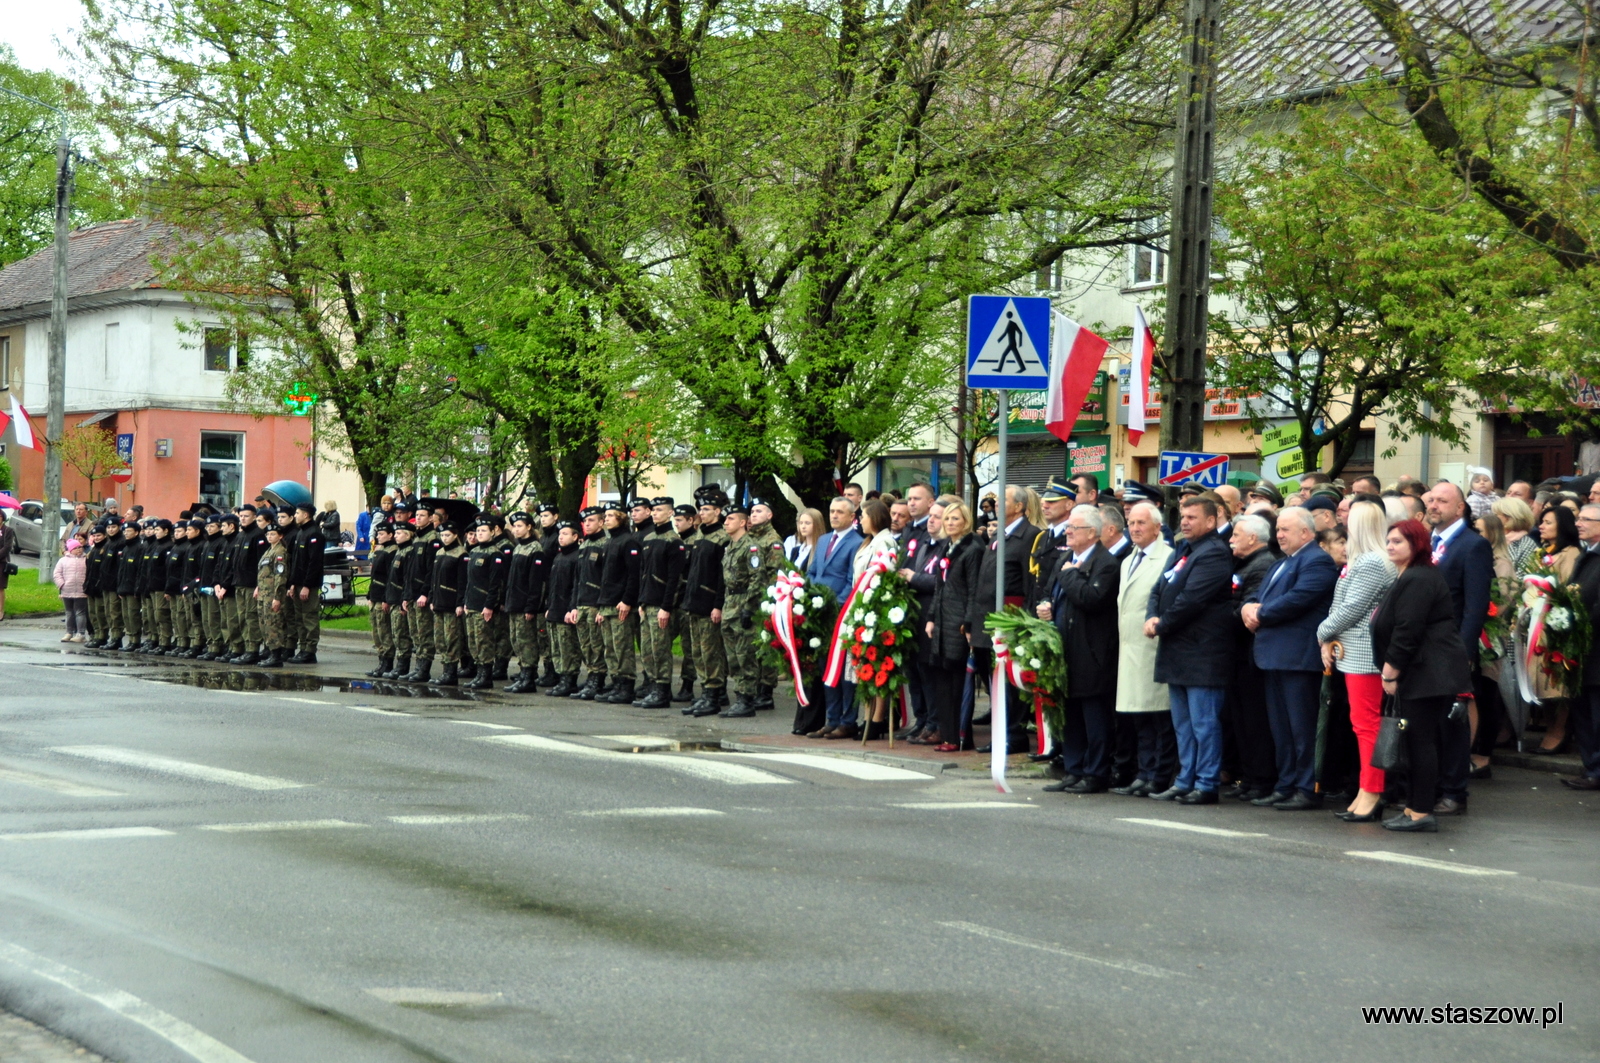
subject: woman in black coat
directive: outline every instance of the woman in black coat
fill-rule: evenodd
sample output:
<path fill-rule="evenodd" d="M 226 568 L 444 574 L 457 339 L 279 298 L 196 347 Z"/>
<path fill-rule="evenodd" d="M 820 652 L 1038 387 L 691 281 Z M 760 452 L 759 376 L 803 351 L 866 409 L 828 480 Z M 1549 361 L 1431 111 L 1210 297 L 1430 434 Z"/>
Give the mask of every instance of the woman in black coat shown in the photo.
<path fill-rule="evenodd" d="M 960 713 L 967 676 L 966 667 L 970 649 L 967 615 L 978 579 L 984 546 L 973 534 L 971 511 L 962 503 L 951 503 L 946 505 L 942 518 L 945 538 L 934 544 L 940 549 L 934 567 L 939 583 L 923 626 L 928 645 L 923 662 L 938 734 L 919 738 L 919 744 L 937 744 L 938 751 L 953 752 L 963 747 Z"/>
<path fill-rule="evenodd" d="M 1395 699 L 1397 713 L 1405 722 L 1404 735 L 1409 758 L 1407 806 L 1402 814 L 1384 822 L 1385 828 L 1398 831 L 1437 831 L 1437 820 L 1433 814 L 1438 776 L 1437 744 L 1440 725 L 1457 696 L 1472 689 L 1470 671 L 1454 615 L 1452 599 L 1447 582 L 1433 565 L 1429 532 L 1419 521 L 1405 520 L 1392 526 L 1386 540 L 1387 554 L 1401 574 L 1383 598 L 1370 623 L 1374 659 L 1380 662 L 1384 693 Z"/>

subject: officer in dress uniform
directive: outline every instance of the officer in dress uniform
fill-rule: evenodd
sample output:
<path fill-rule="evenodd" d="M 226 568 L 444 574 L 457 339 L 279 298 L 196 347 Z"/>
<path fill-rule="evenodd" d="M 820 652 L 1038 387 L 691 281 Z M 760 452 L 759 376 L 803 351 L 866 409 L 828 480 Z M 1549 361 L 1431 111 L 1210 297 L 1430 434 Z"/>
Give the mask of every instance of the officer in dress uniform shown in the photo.
<path fill-rule="evenodd" d="M 393 524 L 386 520 L 375 523 L 371 529 L 372 546 L 369 551 L 370 569 L 368 590 L 369 620 L 373 648 L 378 656 L 377 666 L 365 674 L 372 677 L 380 677 L 393 666 L 394 640 L 389 612 L 386 608 L 388 581 L 395 553 Z"/>
<path fill-rule="evenodd" d="M 588 676 L 583 686 L 569 696 L 576 700 L 591 700 L 608 688 L 603 643 L 598 622 L 606 536 L 602 523 L 604 510 L 599 505 L 582 509 L 580 516 L 583 535 L 579 548 L 579 578 L 575 594 L 577 634 L 584 664 L 588 669 Z"/>
<path fill-rule="evenodd" d="M 455 523 L 445 520 L 435 526 L 439 547 L 432 555 L 431 579 L 427 607 L 433 614 L 433 643 L 443 666 L 440 676 L 427 682 L 436 686 L 456 686 L 459 682 L 459 671 L 468 636 L 466 594 L 469 579 L 470 549 Z M 420 661 L 416 672 L 427 676 L 431 662 Z M 488 675 L 487 669 L 482 669 L 477 675 Z"/>
<path fill-rule="evenodd" d="M 671 705 L 672 641 L 680 625 L 676 608 L 686 557 L 686 548 L 675 524 L 674 500 L 667 495 L 651 499 L 652 530 L 642 540 L 640 551 L 640 584 L 639 603 L 641 644 L 640 669 L 643 677 L 640 697 L 632 703 L 636 708 L 667 709 Z M 696 521 L 693 506 L 677 507 L 677 526 L 692 526 Z"/>
<path fill-rule="evenodd" d="M 605 548 L 597 617 L 603 642 L 607 674 L 611 681 L 611 689 L 596 696 L 595 701 L 613 704 L 630 704 L 635 698 L 636 674 L 635 643 L 639 628 L 640 541 L 633 531 L 626 511 L 620 501 L 607 504 L 602 518 L 608 535 Z"/>
<path fill-rule="evenodd" d="M 699 535 L 690 544 L 679 608 L 688 615 L 688 627 L 694 646 L 696 668 L 703 685 L 702 694 L 683 710 L 684 715 L 701 716 L 715 715 L 727 706 L 726 687 L 727 663 L 721 626 L 724 597 L 722 558 L 729 540 L 722 521 L 722 512 L 728 501 L 720 488 L 710 487 L 699 490 Z"/>
<path fill-rule="evenodd" d="M 535 622 L 542 609 L 546 574 L 546 559 L 541 543 L 534 537 L 535 517 L 519 510 L 509 517 L 512 549 L 506 574 L 504 608 L 509 621 L 509 632 L 512 649 L 519 662 L 519 675 L 504 690 L 513 693 L 536 693 L 540 651 Z"/>
<path fill-rule="evenodd" d="M 578 679 L 582 661 L 576 630 L 577 616 L 576 593 L 580 575 L 579 545 L 582 531 L 572 521 L 558 520 L 546 534 L 555 536 L 556 547 L 549 568 L 546 607 L 546 616 L 559 682 L 545 692 L 549 697 L 567 698 L 579 689 Z"/>

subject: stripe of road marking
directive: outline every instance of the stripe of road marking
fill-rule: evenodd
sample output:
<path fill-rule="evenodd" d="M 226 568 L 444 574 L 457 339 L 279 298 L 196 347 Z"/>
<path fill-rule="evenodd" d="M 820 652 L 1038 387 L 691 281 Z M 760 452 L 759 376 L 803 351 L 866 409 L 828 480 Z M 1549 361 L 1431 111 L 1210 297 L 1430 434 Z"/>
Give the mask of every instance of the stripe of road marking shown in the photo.
<path fill-rule="evenodd" d="M 1262 832 L 1249 832 L 1157 819 L 1130 817 L 1120 817 L 1120 821 L 1143 825 L 1222 837 L 1271 837 L 1267 834 Z"/>
<path fill-rule="evenodd" d="M 523 730 L 519 727 L 485 722 L 462 720 L 448 720 L 447 722 L 454 724 L 472 726 L 487 729 L 509 731 L 518 731 Z"/>
<path fill-rule="evenodd" d="M 1474 876 L 1515 876 L 1519 873 L 1514 871 L 1462 864 L 1403 854 L 1383 851 L 1357 851 L 1346 851 L 1344 855 L 1381 862 L 1401 864 Z"/>
<path fill-rule="evenodd" d="M 127 796 L 122 792 L 90 786 L 35 773 L 14 769 L 0 768 L 0 781 L 10 782 L 72 796 L 90 797 L 113 796 Z"/>
<path fill-rule="evenodd" d="M 719 810 L 686 806 L 679 807 L 645 807 L 572 812 L 573 815 L 589 817 L 633 817 L 646 818 L 669 817 L 690 817 L 721 816 L 726 814 Z"/>
<path fill-rule="evenodd" d="M 331 701 L 289 696 L 283 696 L 279 695 L 275 696 L 276 700 L 281 700 L 292 702 L 319 705 L 334 705 L 339 704 Z"/>
<path fill-rule="evenodd" d="M 141 837 L 170 836 L 174 832 L 157 828 L 140 826 L 136 827 L 75 829 L 52 831 L 0 834 L 0 840 L 9 842 L 39 840 L 94 840 Z"/>
<path fill-rule="evenodd" d="M 672 749 L 676 744 L 673 740 L 653 735 L 606 734 L 589 736 L 604 740 L 649 749 Z"/>
<path fill-rule="evenodd" d="M 461 824 L 527 820 L 532 817 L 524 814 L 506 813 L 508 814 L 460 814 L 404 815 L 386 817 L 389 821 L 404 825 L 438 825 Z"/>
<path fill-rule="evenodd" d="M 351 705 L 346 707 L 359 712 L 383 715 L 394 718 L 395 717 L 411 718 L 410 714 L 397 711 L 386 710 L 368 706 Z"/>
<path fill-rule="evenodd" d="M 729 763 L 713 763 L 689 757 L 663 754 L 640 754 L 624 753 L 527 734 L 483 736 L 474 740 L 587 758 L 664 768 L 706 780 L 733 785 L 792 784 L 792 780 L 742 765 Z"/>
<path fill-rule="evenodd" d="M 737 752 L 728 754 L 718 754 L 777 763 L 782 763 L 831 772 L 866 781 L 930 781 L 930 776 L 920 772 L 869 762 L 803 753 L 756 753 Z"/>
<path fill-rule="evenodd" d="M 308 785 L 276 777 L 257 775 L 188 762 L 135 750 L 109 746 L 51 746 L 51 751 L 93 760 L 260 791 L 302 788 Z"/>
<path fill-rule="evenodd" d="M 253 1063 L 248 1058 L 200 1030 L 133 995 L 101 981 L 85 973 L 45 958 L 14 944 L 0 941 L 0 960 L 68 989 L 144 1027 L 188 1054 L 200 1063 Z"/>
<path fill-rule="evenodd" d="M 889 807 L 912 809 L 1037 809 L 1038 805 L 1015 802 L 993 801 L 927 801 L 919 802 L 893 804 Z"/>
<path fill-rule="evenodd" d="M 957 922 L 942 922 L 938 925 L 1010 944 L 1066 957 L 1089 963 L 1155 978 L 1187 977 L 1184 973 L 1137 962 L 1109 960 L 1038 942 L 999 930 L 971 923 Z"/>
<path fill-rule="evenodd" d="M 243 833 L 252 832 L 334 829 L 349 828 L 364 828 L 366 824 L 334 819 L 317 820 L 246 822 L 201 825 L 197 829 L 210 831 Z"/>

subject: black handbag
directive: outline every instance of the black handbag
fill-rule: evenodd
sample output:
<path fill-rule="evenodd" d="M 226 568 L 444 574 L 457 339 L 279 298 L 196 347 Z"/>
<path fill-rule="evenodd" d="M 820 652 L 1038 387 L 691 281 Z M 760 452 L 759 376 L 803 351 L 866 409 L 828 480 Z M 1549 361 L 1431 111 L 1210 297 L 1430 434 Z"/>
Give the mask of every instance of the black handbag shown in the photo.
<path fill-rule="evenodd" d="M 1371 767 L 1387 771 L 1403 769 L 1408 766 L 1408 755 L 1404 734 L 1408 720 L 1398 715 L 1394 698 L 1386 695 L 1383 699 L 1379 729 L 1370 761 Z"/>

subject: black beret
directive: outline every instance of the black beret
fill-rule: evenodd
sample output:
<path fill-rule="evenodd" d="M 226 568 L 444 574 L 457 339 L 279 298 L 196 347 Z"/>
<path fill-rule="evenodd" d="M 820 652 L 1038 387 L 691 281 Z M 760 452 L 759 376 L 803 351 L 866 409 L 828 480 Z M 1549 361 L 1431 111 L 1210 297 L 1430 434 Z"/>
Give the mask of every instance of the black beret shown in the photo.
<path fill-rule="evenodd" d="M 620 500 L 611 500 L 604 503 L 601 508 L 605 511 L 610 512 L 626 513 L 630 507 Z"/>
<path fill-rule="evenodd" d="M 674 514 L 677 516 L 690 517 L 697 517 L 698 513 L 697 509 L 693 506 L 686 504 L 674 507 Z"/>
<path fill-rule="evenodd" d="M 509 515 L 507 519 L 509 523 L 515 523 L 519 522 L 531 525 L 534 521 L 533 515 L 520 510 Z"/>
<path fill-rule="evenodd" d="M 752 509 L 756 506 L 765 506 L 770 509 L 772 508 L 771 503 L 763 498 L 759 497 L 752 497 L 748 505 Z"/>
<path fill-rule="evenodd" d="M 554 528 L 558 531 L 564 529 L 568 529 L 576 531 L 579 530 L 577 524 L 573 521 L 569 519 L 564 519 L 556 521 Z"/>
<path fill-rule="evenodd" d="M 712 489 L 696 496 L 701 506 L 723 507 L 728 505 L 728 499 L 725 493 L 718 489 Z"/>
<path fill-rule="evenodd" d="M 459 534 L 459 529 L 455 522 L 449 520 L 445 520 L 437 525 L 437 529 L 440 533 L 447 531 Z M 484 522 L 475 522 L 471 527 L 476 527 Z"/>
<path fill-rule="evenodd" d="M 248 510 L 252 513 L 259 512 L 255 505 L 248 503 L 243 503 L 238 508 L 239 511 Z"/>
<path fill-rule="evenodd" d="M 300 503 L 295 506 L 295 511 L 303 511 L 314 516 L 316 513 L 316 507 L 310 503 Z"/>
<path fill-rule="evenodd" d="M 603 515 L 605 508 L 598 506 L 590 506 L 582 509 L 579 514 L 579 519 L 586 519 L 590 517 L 597 517 Z"/>
<path fill-rule="evenodd" d="M 219 523 L 231 523 L 237 525 L 240 523 L 237 514 L 231 513 L 223 513 L 218 519 Z"/>
<path fill-rule="evenodd" d="M 630 509 L 643 507 L 648 508 L 654 504 L 650 498 L 646 497 L 635 497 L 629 504 Z"/>
<path fill-rule="evenodd" d="M 1303 508 L 1309 511 L 1324 510 L 1337 513 L 1340 501 L 1327 494 L 1313 493 L 1303 504 Z"/>
<path fill-rule="evenodd" d="M 410 522 L 401 522 L 395 522 L 392 526 L 393 532 L 397 534 L 402 531 L 413 536 L 417 530 Z"/>
<path fill-rule="evenodd" d="M 173 528 L 173 522 L 167 519 L 162 518 L 157 520 L 154 525 L 161 530 L 166 530 L 170 532 Z"/>
<path fill-rule="evenodd" d="M 558 507 L 552 503 L 542 502 L 536 506 L 535 511 L 540 514 L 550 513 L 552 514 L 559 513 Z"/>
<path fill-rule="evenodd" d="M 750 511 L 748 506 L 741 503 L 731 503 L 723 507 L 724 515 L 727 516 L 735 515 L 748 516 Z"/>
<path fill-rule="evenodd" d="M 381 521 L 374 525 L 372 529 L 374 534 L 382 532 L 392 534 L 395 528 L 394 523 L 387 521 Z"/>
<path fill-rule="evenodd" d="M 649 500 L 648 504 L 652 507 L 661 506 L 674 507 L 675 501 L 671 496 L 658 496 Z"/>

